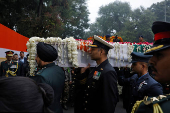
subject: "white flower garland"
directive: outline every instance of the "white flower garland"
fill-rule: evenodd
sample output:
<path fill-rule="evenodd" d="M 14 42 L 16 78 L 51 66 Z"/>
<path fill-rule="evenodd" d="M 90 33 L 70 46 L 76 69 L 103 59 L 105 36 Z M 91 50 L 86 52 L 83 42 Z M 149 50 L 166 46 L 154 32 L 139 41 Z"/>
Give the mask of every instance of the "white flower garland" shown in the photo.
<path fill-rule="evenodd" d="M 134 48 L 133 43 L 132 45 L 128 44 L 126 45 L 128 45 L 128 49 L 127 53 L 128 57 L 128 62 L 132 61 L 131 60 L 131 53 L 133 52 Z"/>
<path fill-rule="evenodd" d="M 78 45 L 76 40 L 72 37 L 68 38 L 62 40 L 61 38 L 57 37 L 50 37 L 46 39 L 37 37 L 31 37 L 27 43 L 26 45 L 27 47 L 27 51 L 29 52 L 28 63 L 29 61 L 30 70 L 30 74 L 32 77 L 35 73 L 36 66 L 37 64 L 35 60 L 36 54 L 37 53 L 36 48 L 36 44 L 39 42 L 43 42 L 49 44 L 50 44 L 56 48 L 58 52 L 58 60 L 56 60 L 57 64 L 60 63 L 60 64 L 65 64 L 66 62 L 66 45 L 68 49 L 68 58 L 70 63 L 72 63 L 72 66 L 77 67 L 79 66 L 78 62 L 78 58 L 77 45 Z M 64 47 L 63 49 L 63 45 L 64 43 Z M 63 62 L 64 59 L 64 63 Z"/>
<path fill-rule="evenodd" d="M 35 73 L 34 74 L 36 67 L 36 63 L 35 59 L 37 51 L 36 53 L 36 44 L 39 40 L 40 41 L 39 37 L 33 37 L 31 38 L 30 38 L 26 45 L 27 47 L 27 51 L 29 52 L 28 63 L 29 61 L 30 71 L 30 75 L 34 75 Z"/>

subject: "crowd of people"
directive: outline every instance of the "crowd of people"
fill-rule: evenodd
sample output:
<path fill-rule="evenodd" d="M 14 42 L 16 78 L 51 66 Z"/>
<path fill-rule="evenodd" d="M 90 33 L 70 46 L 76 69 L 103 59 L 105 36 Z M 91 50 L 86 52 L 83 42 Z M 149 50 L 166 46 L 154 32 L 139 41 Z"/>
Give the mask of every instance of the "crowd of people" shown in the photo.
<path fill-rule="evenodd" d="M 170 80 L 169 72 L 170 70 L 169 62 L 170 52 L 170 23 L 157 21 L 153 23 L 152 28 L 155 37 L 153 47 L 144 53 L 133 52 L 131 53 L 132 59 L 131 64 L 131 68 L 125 67 L 117 68 L 112 67 L 107 58 L 108 51 L 114 47 L 112 44 L 108 43 L 110 35 L 106 35 L 106 41 L 95 35 L 93 38 L 93 44 L 88 46 L 92 48 L 89 52 L 91 59 L 95 61 L 97 65 L 91 68 L 89 63 L 86 67 L 72 68 L 74 67 L 60 67 L 54 63 L 58 56 L 57 50 L 51 45 L 41 42 L 37 43 L 37 53 L 35 59 L 38 65 L 37 70 L 34 76 L 29 76 L 29 63 L 27 59 L 29 55 L 24 56 L 24 52 L 20 51 L 20 58 L 12 51 L 6 51 L 6 61 L 1 62 L 0 71 L 0 112 L 38 112 L 63 113 L 63 109 L 67 109 L 67 103 L 70 99 L 75 113 L 114 113 L 116 106 L 119 101 L 119 97 L 117 85 L 123 86 L 122 92 L 123 100 L 123 106 L 126 110 L 127 113 L 139 113 L 162 112 L 166 113 L 170 112 L 169 104 L 169 95 L 162 95 L 170 92 L 165 92 L 166 87 L 162 86 L 169 84 Z M 139 40 L 143 43 L 143 36 L 139 36 Z M 121 41 L 116 35 L 114 41 Z"/>

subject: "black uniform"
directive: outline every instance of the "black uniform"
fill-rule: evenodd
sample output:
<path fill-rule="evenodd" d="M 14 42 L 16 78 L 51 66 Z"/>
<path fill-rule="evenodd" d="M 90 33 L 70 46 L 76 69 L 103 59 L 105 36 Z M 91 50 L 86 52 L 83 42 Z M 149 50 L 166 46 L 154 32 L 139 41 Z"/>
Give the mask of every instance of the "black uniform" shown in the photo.
<path fill-rule="evenodd" d="M 77 75 L 76 94 L 75 99 L 75 113 L 114 113 L 116 105 L 118 101 L 118 97 L 117 80 L 117 75 L 114 69 L 114 68 L 109 64 L 108 59 L 103 62 L 97 67 L 94 67 L 91 71 L 87 70 L 86 71 L 85 73 Z"/>
<path fill-rule="evenodd" d="M 9 77 L 14 76 L 20 76 L 20 64 L 18 62 L 10 61 L 11 62 L 7 61 L 2 61 L 4 62 L 1 62 L 0 72 L 0 76 L 4 76 L 8 77 L 9 75 Z"/>

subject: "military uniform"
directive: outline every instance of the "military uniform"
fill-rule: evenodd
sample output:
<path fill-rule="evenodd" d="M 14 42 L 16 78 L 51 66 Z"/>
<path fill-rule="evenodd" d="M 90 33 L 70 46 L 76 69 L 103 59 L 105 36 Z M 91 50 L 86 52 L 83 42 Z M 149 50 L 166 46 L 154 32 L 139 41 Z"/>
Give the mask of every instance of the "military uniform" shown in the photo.
<path fill-rule="evenodd" d="M 161 84 L 154 80 L 149 74 L 150 73 L 145 73 L 147 74 L 140 76 L 142 77 L 138 77 L 137 73 L 136 75 L 135 73 L 132 77 L 128 78 L 123 77 L 125 76 L 119 77 L 119 81 L 120 83 L 125 85 L 130 84 L 131 88 L 131 95 L 129 96 L 130 102 L 129 100 L 128 107 L 126 109 L 127 113 L 130 113 L 132 109 L 133 106 L 137 100 L 141 100 L 142 99 L 146 96 L 157 96 L 163 94 L 163 90 Z M 148 62 L 148 61 L 151 56 L 149 55 L 143 55 L 143 53 L 139 53 L 133 52 L 131 53 L 132 57 L 132 61 L 131 61 L 132 63 L 139 62 Z"/>
<path fill-rule="evenodd" d="M 169 108 L 170 102 L 170 94 L 165 94 L 167 95 L 161 95 L 154 97 L 149 97 L 147 96 L 143 98 L 145 99 L 136 102 L 134 106 L 133 105 L 132 113 L 169 113 L 170 111 L 170 106 Z M 152 26 L 152 30 L 155 36 L 154 39 L 155 43 L 154 41 L 153 47 L 146 51 L 145 55 L 155 55 L 152 57 L 159 57 L 159 51 L 161 54 L 162 50 L 169 49 L 170 45 L 170 23 L 158 21 L 155 21 Z M 157 62 L 157 61 L 153 60 L 155 61 L 155 64 L 152 64 L 154 67 Z M 164 59 L 161 59 L 167 61 L 169 60 L 165 60 L 164 57 L 160 57 Z M 167 52 L 168 51 L 164 52 L 167 53 Z M 159 71 L 158 68 L 157 71 Z M 164 67 L 163 64 L 162 66 Z M 161 66 L 160 64 L 159 66 Z M 165 68 L 167 68 L 166 66 Z M 166 69 L 165 71 L 167 71 Z"/>
<path fill-rule="evenodd" d="M 137 100 L 141 100 L 146 96 L 150 97 L 151 96 L 157 96 L 163 94 L 162 87 L 160 83 L 159 85 L 158 81 L 157 83 L 148 73 L 145 75 L 140 79 L 139 80 L 137 79 L 138 77 L 131 76 L 134 77 L 133 80 L 132 86 L 133 90 L 132 88 L 132 93 L 130 97 L 129 96 L 130 100 L 129 106 L 127 110 L 130 113 L 131 111 L 133 106 Z M 125 82 L 131 82 L 132 79 L 129 79 Z"/>
<path fill-rule="evenodd" d="M 18 64 L 19 63 L 11 60 L 12 61 L 6 61 L 8 60 L 1 62 L 0 72 L 0 76 L 4 76 L 8 77 L 15 76 L 20 76 L 20 65 Z M 14 52 L 12 51 L 8 51 L 4 53 L 6 53 L 6 56 L 8 56 L 12 57 Z"/>
<path fill-rule="evenodd" d="M 114 69 L 109 62 L 107 58 L 106 60 L 101 63 L 97 66 L 91 69 L 86 70 L 84 73 L 80 74 L 80 72 L 77 73 L 76 77 L 77 81 L 76 86 L 75 105 L 75 113 L 114 113 L 116 105 L 118 101 L 118 97 L 117 80 L 117 75 Z M 107 51 L 108 50 L 113 46 L 108 47 L 109 43 L 108 43 L 105 41 L 104 41 L 98 37 L 94 36 L 94 40 L 93 45 L 90 45 L 90 47 L 101 47 Z"/>
<path fill-rule="evenodd" d="M 132 113 L 169 113 L 170 111 L 170 106 L 169 108 L 170 100 L 169 102 L 170 98 L 170 95 L 168 94 L 164 95 L 160 95 L 156 97 L 149 97 L 147 96 L 143 98 L 145 99 L 136 102 L 132 110 Z"/>
<path fill-rule="evenodd" d="M 64 78 L 65 80 L 64 72 L 61 67 L 60 67 L 56 65 L 54 64 L 56 63 L 53 63 L 49 64 L 45 66 L 34 75 L 36 76 L 30 76 L 30 78 L 31 78 L 37 82 L 38 83 L 46 83 L 48 84 L 53 88 L 54 92 L 54 101 L 52 105 L 48 107 L 50 108 L 50 109 L 56 113 L 62 113 L 62 108 L 60 104 L 60 102 L 61 94 L 64 88 Z"/>
<path fill-rule="evenodd" d="M 76 105 L 74 106 L 78 108 L 77 109 L 75 108 L 75 113 L 97 113 L 109 113 L 114 112 L 116 104 L 118 102 L 118 98 L 117 79 L 117 75 L 115 71 L 108 61 L 109 60 L 106 60 L 97 67 L 93 68 L 91 72 L 89 74 L 89 70 L 80 76 L 80 75 L 77 75 L 77 77 L 79 76 L 79 78 L 78 78 L 81 85 L 81 87 L 79 87 L 81 91 L 80 93 L 75 93 L 78 94 L 74 97 L 76 98 L 78 102 L 74 104 Z M 83 98 L 79 99 L 76 97 L 82 97 Z M 85 84 L 84 80 L 87 79 L 86 83 Z M 77 104 L 79 107 L 76 106 Z M 76 89 L 78 87 L 77 85 Z M 84 90 L 81 89 L 85 88 L 84 89 Z M 90 76 L 87 76 L 88 75 Z"/>
<path fill-rule="evenodd" d="M 37 45 L 37 54 L 40 59 L 45 62 L 49 62 L 49 64 L 43 66 L 35 75 L 36 76 L 29 76 L 38 83 L 46 83 L 50 85 L 53 88 L 54 92 L 54 102 L 49 107 L 53 112 L 58 113 L 63 113 L 63 111 L 60 102 L 61 95 L 64 88 L 64 83 L 65 77 L 64 72 L 62 68 L 54 64 L 56 63 L 52 62 L 54 63 L 50 63 L 55 60 L 57 57 L 57 52 L 55 48 L 48 44 L 42 43 L 44 42 L 39 42 Z M 39 63 L 38 65 L 40 65 Z"/>

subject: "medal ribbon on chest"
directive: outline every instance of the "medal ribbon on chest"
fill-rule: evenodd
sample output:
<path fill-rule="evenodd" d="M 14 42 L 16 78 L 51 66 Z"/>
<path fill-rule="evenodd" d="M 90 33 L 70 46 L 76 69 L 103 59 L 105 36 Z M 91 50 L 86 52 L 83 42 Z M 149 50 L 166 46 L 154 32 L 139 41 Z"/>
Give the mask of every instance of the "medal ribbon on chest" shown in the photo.
<path fill-rule="evenodd" d="M 95 71 L 93 75 L 93 78 L 97 80 L 98 80 L 101 74 L 101 72 Z"/>
<path fill-rule="evenodd" d="M 148 84 L 144 81 L 141 83 L 140 84 L 138 88 L 138 92 L 139 91 L 145 83 L 146 86 Z"/>

